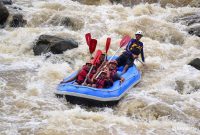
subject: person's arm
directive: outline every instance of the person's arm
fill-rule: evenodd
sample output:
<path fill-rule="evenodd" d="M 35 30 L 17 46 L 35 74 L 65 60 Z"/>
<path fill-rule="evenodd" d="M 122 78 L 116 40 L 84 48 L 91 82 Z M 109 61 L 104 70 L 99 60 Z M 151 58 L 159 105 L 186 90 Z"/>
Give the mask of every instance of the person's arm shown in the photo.
<path fill-rule="evenodd" d="M 123 74 L 128 70 L 129 66 L 127 63 L 124 67 L 123 72 L 122 70 L 122 74 Z"/>
<path fill-rule="evenodd" d="M 131 39 L 126 47 L 126 51 L 131 52 L 130 49 L 131 44 L 132 45 L 134 40 L 132 39 Z"/>
<path fill-rule="evenodd" d="M 120 80 L 120 84 L 124 82 L 125 79 L 122 77 L 117 73 L 114 75 L 114 81 L 119 80 Z"/>
<path fill-rule="evenodd" d="M 142 47 L 141 54 L 141 58 L 144 63 L 145 61 L 143 49 Z"/>

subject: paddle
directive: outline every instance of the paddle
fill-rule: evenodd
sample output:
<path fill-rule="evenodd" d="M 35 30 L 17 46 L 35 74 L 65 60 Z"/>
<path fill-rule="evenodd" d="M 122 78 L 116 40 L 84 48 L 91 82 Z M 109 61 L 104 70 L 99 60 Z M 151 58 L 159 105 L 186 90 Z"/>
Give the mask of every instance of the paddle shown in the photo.
<path fill-rule="evenodd" d="M 108 62 L 110 62 L 112 59 L 116 54 L 119 50 L 121 48 L 124 46 L 126 46 L 131 39 L 130 36 L 126 35 L 127 36 L 124 36 L 122 40 L 120 42 L 120 46 L 114 54 L 109 60 Z M 101 71 L 97 74 L 96 78 L 98 78 L 102 71 Z M 107 65 L 103 66 L 106 67 L 106 66 Z"/>
<path fill-rule="evenodd" d="M 97 40 L 95 39 L 91 39 L 90 42 L 89 49 L 91 57 L 92 59 L 92 55 L 96 48 L 97 42 Z"/>
<path fill-rule="evenodd" d="M 92 34 L 88 33 L 86 35 L 85 33 L 85 38 L 88 46 L 90 46 L 91 35 Z"/>
<path fill-rule="evenodd" d="M 122 40 L 120 42 L 120 46 L 116 51 L 113 56 L 109 59 L 109 63 L 112 59 L 116 54 L 119 50 L 121 48 L 124 46 L 126 46 L 131 39 L 130 36 L 126 35 L 127 36 L 124 36 Z"/>
<path fill-rule="evenodd" d="M 139 59 L 137 58 L 136 60 L 140 62 L 143 66 L 145 66 L 144 62 L 143 62 Z"/>
<path fill-rule="evenodd" d="M 105 57 L 104 61 L 106 61 L 107 57 L 107 53 L 110 47 L 111 40 L 110 36 L 109 38 L 107 38 L 105 49 L 106 56 Z"/>
<path fill-rule="evenodd" d="M 110 46 L 111 40 L 111 38 L 107 38 L 105 49 L 106 55 L 108 51 Z"/>
<path fill-rule="evenodd" d="M 98 61 L 102 53 L 102 51 L 101 50 L 97 50 L 97 52 L 94 58 L 91 63 L 92 63 L 92 65 L 89 71 L 86 76 L 85 80 L 84 80 L 83 84 L 85 84 L 85 83 L 88 78 L 88 77 L 92 70 L 94 66 Z"/>

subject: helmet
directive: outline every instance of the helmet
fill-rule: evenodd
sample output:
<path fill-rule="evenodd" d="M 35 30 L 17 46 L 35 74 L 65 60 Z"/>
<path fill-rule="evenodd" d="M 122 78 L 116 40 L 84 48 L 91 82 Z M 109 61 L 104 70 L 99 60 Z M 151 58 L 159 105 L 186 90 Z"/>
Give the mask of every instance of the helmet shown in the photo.
<path fill-rule="evenodd" d="M 139 30 L 139 31 L 136 32 L 135 35 L 139 35 L 143 36 L 143 32 Z"/>

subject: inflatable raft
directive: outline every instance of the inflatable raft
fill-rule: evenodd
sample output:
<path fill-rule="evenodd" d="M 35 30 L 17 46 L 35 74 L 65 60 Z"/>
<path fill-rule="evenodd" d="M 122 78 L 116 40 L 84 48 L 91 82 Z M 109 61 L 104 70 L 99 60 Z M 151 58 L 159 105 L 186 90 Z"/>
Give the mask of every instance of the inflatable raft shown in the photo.
<path fill-rule="evenodd" d="M 78 85 L 74 85 L 73 82 L 66 83 L 62 83 L 57 86 L 57 90 L 55 92 L 56 96 L 61 97 L 65 97 L 67 101 L 74 104 L 78 104 L 90 106 L 111 106 L 117 104 L 119 101 L 128 91 L 130 89 L 135 85 L 141 80 L 141 73 L 137 68 L 135 65 L 131 67 L 130 67 L 125 74 L 124 74 L 121 76 L 125 78 L 125 80 L 121 85 L 119 81 L 119 80 L 114 82 L 114 84 L 112 87 L 104 89 L 100 89 L 84 86 Z M 63 80 L 67 80 L 72 77 L 76 75 L 76 72 L 74 73 Z M 123 69 L 124 68 L 119 68 L 118 71 L 119 74 Z"/>

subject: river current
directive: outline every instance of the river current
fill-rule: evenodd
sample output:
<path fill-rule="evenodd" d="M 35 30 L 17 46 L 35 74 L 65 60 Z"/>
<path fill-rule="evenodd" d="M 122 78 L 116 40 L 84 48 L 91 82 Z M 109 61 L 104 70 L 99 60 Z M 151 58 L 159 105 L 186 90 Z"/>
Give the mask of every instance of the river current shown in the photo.
<path fill-rule="evenodd" d="M 18 11 L 13 10 L 12 12 L 18 12 L 22 13 L 27 21 L 27 26 L 18 28 L 12 28 L 8 26 L 0 30 L 0 134 L 3 135 L 107 135 L 171 135 L 196 135 L 200 134 L 200 71 L 188 65 L 191 60 L 200 57 L 200 39 L 198 36 L 190 35 L 186 32 L 187 26 L 179 22 L 175 22 L 174 18 L 181 17 L 198 12 L 200 13 L 200 8 L 189 6 L 177 6 L 167 5 L 165 8 L 158 3 L 151 4 L 143 3 L 132 6 L 124 6 L 121 4 L 111 4 L 109 1 L 103 0 L 94 5 L 89 5 L 81 4 L 77 1 L 63 0 L 15 0 L 13 5 L 23 9 Z M 131 89 L 119 103 L 117 106 L 109 108 L 89 108 L 77 105 L 73 105 L 65 101 L 65 99 L 58 99 L 54 94 L 57 84 L 65 77 L 80 67 L 89 59 L 89 54 L 85 39 L 85 34 L 90 32 L 93 38 L 98 40 L 97 49 L 104 49 L 105 44 L 107 37 L 111 37 L 111 47 L 108 54 L 112 55 L 119 45 L 120 40 L 124 35 L 128 35 L 132 37 L 137 30 L 143 30 L 144 36 L 141 40 L 144 44 L 144 53 L 147 67 L 143 67 L 139 62 L 135 63 L 143 73 L 141 82 Z M 64 38 L 72 38 L 79 43 L 79 47 L 65 52 L 64 54 L 52 55 L 47 60 L 46 55 L 34 56 L 32 48 L 37 38 L 43 34 L 53 35 Z M 60 24 L 60 20 L 64 17 L 71 17 L 77 24 L 73 27 L 66 27 Z"/>

